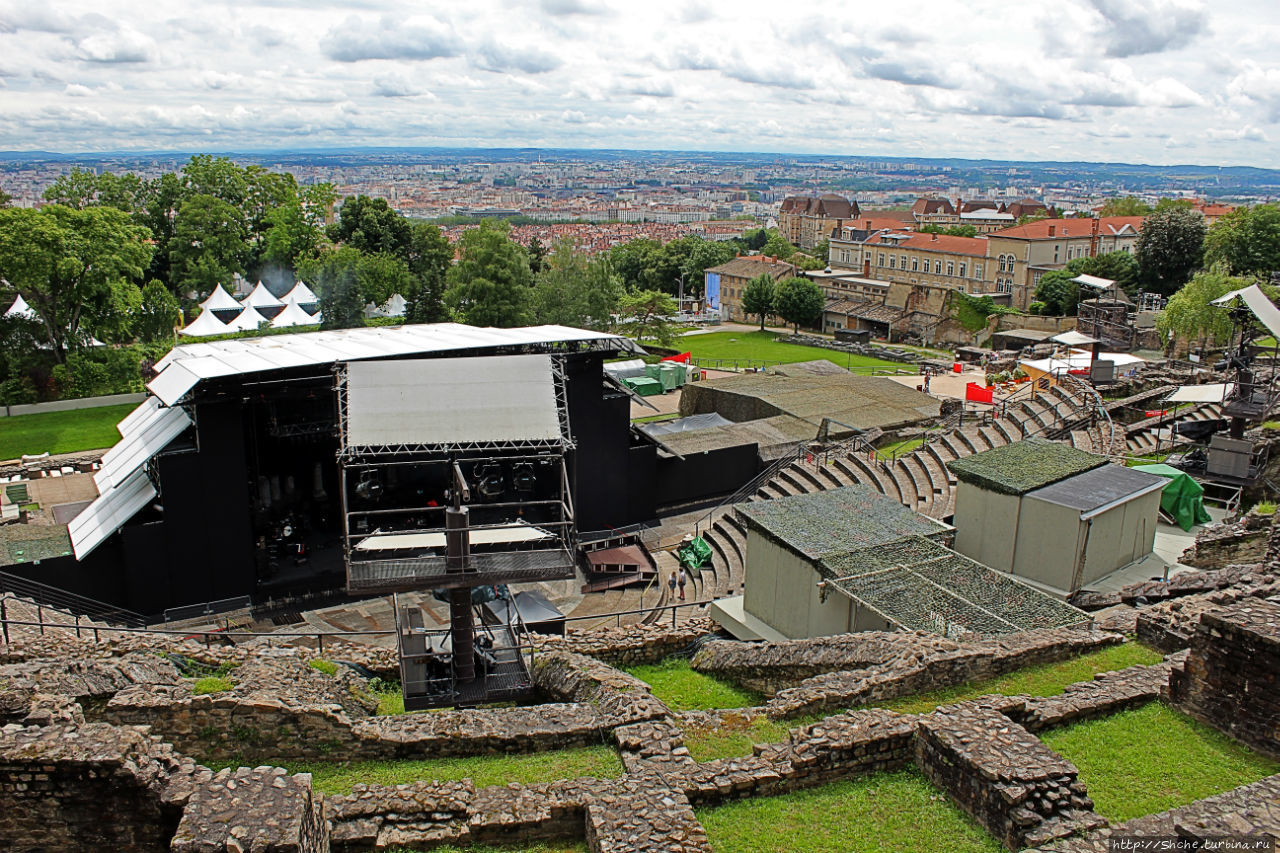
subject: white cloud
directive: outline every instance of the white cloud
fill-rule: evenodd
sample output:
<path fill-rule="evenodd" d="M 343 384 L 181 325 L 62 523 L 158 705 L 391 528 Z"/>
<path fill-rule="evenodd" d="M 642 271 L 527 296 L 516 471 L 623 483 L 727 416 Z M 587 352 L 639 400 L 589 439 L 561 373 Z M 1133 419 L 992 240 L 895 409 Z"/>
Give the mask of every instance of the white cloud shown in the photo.
<path fill-rule="evenodd" d="M 200 150 L 287 145 L 290 134 L 306 133 L 310 144 L 633 147 L 997 157 L 1083 157 L 1149 161 L 1166 153 L 1186 161 L 1280 165 L 1280 151 L 1268 146 L 1280 123 L 1280 70 L 1272 50 L 1280 38 L 1280 10 L 1267 0 L 1214 4 L 1184 0 L 1064 0 L 1057 5 L 903 0 L 887 14 L 856 15 L 834 0 L 797 0 L 779 16 L 776 4 L 747 0 L 730 7 L 704 0 L 534 0 L 476 0 L 446 7 L 399 0 L 173 0 L 159 7 L 134 0 L 0 0 L 0 148 L 70 150 L 171 147 Z"/>

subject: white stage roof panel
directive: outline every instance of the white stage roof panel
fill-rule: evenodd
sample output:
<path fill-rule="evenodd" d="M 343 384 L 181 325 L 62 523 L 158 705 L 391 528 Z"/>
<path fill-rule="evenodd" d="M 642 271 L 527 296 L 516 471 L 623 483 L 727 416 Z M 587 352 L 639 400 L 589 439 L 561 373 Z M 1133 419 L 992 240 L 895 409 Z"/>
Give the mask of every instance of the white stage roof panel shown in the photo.
<path fill-rule="evenodd" d="M 551 325 L 506 329 L 440 323 L 321 331 L 186 344 L 175 347 L 155 365 L 160 374 L 147 387 L 169 405 L 176 403 L 203 379 L 286 368 L 354 361 L 366 358 L 461 351 L 478 348 L 565 343 L 601 342 L 614 344 L 618 350 L 643 353 L 631 340 L 612 334 Z M 234 357 L 254 355 L 258 359 L 251 363 Z"/>
<path fill-rule="evenodd" d="M 68 525 L 68 532 L 76 559 L 82 560 L 150 502 L 158 494 L 143 470 L 138 469 L 119 486 L 108 490 L 83 509 Z"/>
<path fill-rule="evenodd" d="M 353 550 L 366 551 L 442 548 L 447 547 L 446 535 L 443 531 L 426 533 L 374 534 L 367 537 L 355 546 Z M 505 544 L 534 542 L 549 538 L 552 534 L 524 523 L 510 527 L 473 529 L 469 531 L 469 544 L 474 545 Z"/>
<path fill-rule="evenodd" d="M 1234 383 L 1215 383 L 1201 385 L 1181 386 L 1166 398 L 1164 402 L 1222 403 L 1234 388 Z"/>
<path fill-rule="evenodd" d="M 94 476 L 95 483 L 101 493 L 118 486 L 136 471 L 141 470 L 146 463 L 193 423 L 187 413 L 182 408 L 163 408 L 155 397 L 149 397 L 141 406 L 127 417 L 128 427 L 122 422 L 122 440 L 103 455 L 101 468 Z M 142 416 L 135 418 L 135 413 L 142 411 Z"/>
<path fill-rule="evenodd" d="M 542 442 L 560 440 L 560 427 L 550 355 L 521 355 L 391 361 L 354 362 L 347 366 L 346 445 L 354 447 L 465 444 L 489 442 Z"/>
<path fill-rule="evenodd" d="M 1241 298 L 1254 314 L 1258 321 L 1270 331 L 1272 335 L 1280 339 L 1280 310 L 1266 296 L 1256 284 L 1231 292 L 1215 300 L 1211 304 L 1218 306 L 1227 306 L 1236 298 Z"/>

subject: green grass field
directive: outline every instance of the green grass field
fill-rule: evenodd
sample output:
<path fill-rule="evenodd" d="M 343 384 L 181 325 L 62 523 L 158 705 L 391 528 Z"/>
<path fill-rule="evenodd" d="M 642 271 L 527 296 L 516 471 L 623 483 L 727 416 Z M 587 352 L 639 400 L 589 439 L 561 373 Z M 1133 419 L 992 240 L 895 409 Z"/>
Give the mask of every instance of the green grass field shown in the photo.
<path fill-rule="evenodd" d="M 281 763 L 292 773 L 312 773 L 314 787 L 326 794 L 348 794 L 357 783 L 385 785 L 405 784 L 423 780 L 454 781 L 470 778 L 478 788 L 514 782 L 529 784 L 581 777 L 614 778 L 622 775 L 623 769 L 617 753 L 609 747 L 595 747 L 522 754 L 396 761 L 345 761 L 301 763 L 289 762 Z M 226 767 L 253 766 L 261 762 L 223 761 L 204 764 L 215 770 Z"/>
<path fill-rule="evenodd" d="M 121 438 L 115 425 L 137 406 L 128 404 L 70 411 L 41 413 L 0 418 L 0 459 L 14 459 L 24 454 L 35 455 L 47 452 L 56 454 L 98 449 L 111 447 Z"/>
<path fill-rule="evenodd" d="M 673 710 L 705 710 L 748 707 L 760 704 L 761 696 L 727 682 L 692 670 L 687 659 L 669 659 L 658 664 L 630 667 L 626 671 L 650 685 L 653 694 Z"/>
<path fill-rule="evenodd" d="M 720 332 L 682 336 L 674 346 L 699 358 L 748 360 L 787 363 L 825 359 L 844 367 L 861 367 L 908 368 L 912 366 L 869 357 L 848 354 L 816 347 L 774 341 L 777 332 Z"/>
<path fill-rule="evenodd" d="M 1154 700 L 1145 706 L 1041 734 L 1043 741 L 1076 765 L 1098 812 L 1112 821 L 1123 821 L 1182 805 L 1259 780 L 1280 771 L 1280 763 L 1261 757 L 1221 734 Z"/>
<path fill-rule="evenodd" d="M 914 769 L 877 774 L 860 779 L 838 782 L 777 797 L 747 799 L 717 807 L 696 809 L 715 853 L 921 853 L 945 850 L 954 853 L 995 853 L 1003 848 Z"/>

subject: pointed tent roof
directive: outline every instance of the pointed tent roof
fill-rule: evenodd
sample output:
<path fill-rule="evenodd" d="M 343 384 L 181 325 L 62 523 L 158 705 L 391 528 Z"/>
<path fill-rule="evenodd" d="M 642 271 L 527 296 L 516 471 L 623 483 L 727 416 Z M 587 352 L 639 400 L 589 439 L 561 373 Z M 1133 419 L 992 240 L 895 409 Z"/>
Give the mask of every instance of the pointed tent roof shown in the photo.
<path fill-rule="evenodd" d="M 366 318 L 379 318 L 400 317 L 404 316 L 407 308 L 407 301 L 398 293 L 379 306 L 371 302 L 366 305 L 363 311 Z"/>
<path fill-rule="evenodd" d="M 19 294 L 15 300 L 3 316 L 6 318 L 15 317 L 19 317 L 33 320 L 38 318 L 35 312 L 30 307 L 23 297 Z"/>
<path fill-rule="evenodd" d="M 263 324 L 271 322 L 252 305 L 246 305 L 241 313 L 226 325 L 228 331 L 255 331 Z"/>
<path fill-rule="evenodd" d="M 219 284 L 214 290 L 206 299 L 199 303 L 202 309 L 223 310 L 239 310 L 242 306 Z"/>
<path fill-rule="evenodd" d="M 303 281 L 298 280 L 295 285 L 283 298 L 284 302 L 294 301 L 300 305 L 316 304 L 319 301 L 317 296 Z"/>
<path fill-rule="evenodd" d="M 196 337 L 224 334 L 232 330 L 214 314 L 212 307 L 205 307 L 197 318 L 192 323 L 178 331 L 179 334 Z"/>
<path fill-rule="evenodd" d="M 271 322 L 271 328 L 284 328 L 298 326 L 318 325 L 321 321 L 319 315 L 313 316 L 309 314 L 296 302 L 288 299 L 286 306 Z"/>
<path fill-rule="evenodd" d="M 277 308 L 285 306 L 285 302 L 271 294 L 271 293 L 261 281 L 258 281 L 257 285 L 243 300 L 241 304 L 257 308 Z"/>

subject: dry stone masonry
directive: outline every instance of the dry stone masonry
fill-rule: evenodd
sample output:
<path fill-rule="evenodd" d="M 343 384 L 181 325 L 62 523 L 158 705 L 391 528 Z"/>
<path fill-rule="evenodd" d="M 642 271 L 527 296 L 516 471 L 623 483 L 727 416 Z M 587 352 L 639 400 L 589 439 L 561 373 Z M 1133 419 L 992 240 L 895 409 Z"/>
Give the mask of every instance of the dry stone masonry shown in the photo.
<path fill-rule="evenodd" d="M 191 796 L 170 846 L 171 853 L 220 853 L 232 850 L 244 850 L 256 853 L 329 853 L 329 827 L 321 798 L 312 794 L 309 774 L 288 775 L 284 769 L 267 767 L 243 768 L 224 770 L 197 785 Z"/>

